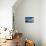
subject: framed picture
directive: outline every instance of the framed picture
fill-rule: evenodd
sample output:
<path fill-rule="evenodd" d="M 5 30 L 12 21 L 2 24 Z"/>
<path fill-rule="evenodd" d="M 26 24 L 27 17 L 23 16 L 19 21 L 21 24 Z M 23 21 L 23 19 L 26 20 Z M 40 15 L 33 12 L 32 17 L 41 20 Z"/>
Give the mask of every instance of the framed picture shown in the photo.
<path fill-rule="evenodd" d="M 34 23 L 34 17 L 25 17 L 25 22 L 28 23 Z"/>

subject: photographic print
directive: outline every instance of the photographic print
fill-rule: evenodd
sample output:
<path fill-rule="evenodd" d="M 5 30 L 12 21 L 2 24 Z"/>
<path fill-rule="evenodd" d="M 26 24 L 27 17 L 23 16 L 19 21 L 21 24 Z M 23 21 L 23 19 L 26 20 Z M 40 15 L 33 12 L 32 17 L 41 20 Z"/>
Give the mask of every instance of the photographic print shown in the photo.
<path fill-rule="evenodd" d="M 28 23 L 34 23 L 34 17 L 25 17 L 25 22 Z"/>

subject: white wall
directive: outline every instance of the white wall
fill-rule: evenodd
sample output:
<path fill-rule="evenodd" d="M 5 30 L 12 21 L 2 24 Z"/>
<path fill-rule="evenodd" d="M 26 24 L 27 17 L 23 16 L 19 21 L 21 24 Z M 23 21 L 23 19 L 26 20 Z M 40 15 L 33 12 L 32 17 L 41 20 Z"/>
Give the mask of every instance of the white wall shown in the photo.
<path fill-rule="evenodd" d="M 17 1 L 15 0 L 0 0 L 0 27 L 6 27 L 10 29 L 12 28 L 12 8 L 13 4 Z"/>
<path fill-rule="evenodd" d="M 17 9 L 16 6 L 14 5 L 15 7 L 14 6 L 15 14 L 16 16 L 15 16 L 15 23 L 16 25 L 15 26 L 20 32 L 23 32 L 25 36 L 25 31 L 27 34 L 32 34 L 31 36 L 32 36 L 31 39 L 32 37 L 36 37 L 36 35 L 37 35 L 37 37 L 39 36 L 38 40 L 39 40 L 39 38 L 41 38 L 41 43 L 43 44 L 41 46 L 46 46 L 46 0 L 41 0 L 41 9 L 39 9 L 40 5 L 39 2 L 37 2 L 38 0 L 30 0 L 31 2 L 28 2 L 27 4 L 25 2 L 24 3 L 22 2 L 22 4 L 18 6 Z M 40 21 L 40 24 L 39 21 L 34 21 L 36 22 L 39 23 L 39 24 L 36 24 L 36 23 L 33 24 L 25 24 L 25 22 L 24 22 L 25 20 L 24 19 L 24 17 L 29 15 L 30 16 L 30 15 L 35 17 L 35 20 L 42 20 Z M 37 10 L 35 11 L 35 5 L 37 8 L 36 8 Z M 38 34 L 38 35 L 36 33 L 38 31 L 40 34 Z M 41 25 L 41 30 L 39 30 L 40 29 L 40 25 Z M 32 8 L 33 10 L 30 9 L 30 8 Z M 38 41 L 36 40 L 37 38 L 35 38 L 36 41 Z M 36 4 L 34 4 L 35 2 Z M 29 4 L 28 6 L 27 4 Z M 31 7 L 30 5 L 32 5 Z M 37 7 L 38 5 L 39 7 Z M 34 12 L 34 14 L 32 14 Z M 40 13 L 42 14 L 40 15 Z M 41 19 L 39 19 L 40 17 Z M 31 30 L 30 32 L 29 30 Z M 32 31 L 33 29 L 34 31 Z M 41 35 L 41 37 L 39 35 Z M 31 3 L 33 3 L 31 4 Z M 19 7 L 19 6 L 21 6 Z M 20 8 L 20 7 L 22 7 Z M 40 12 L 40 11 L 42 11 Z M 36 18 L 38 18 L 36 19 Z M 29 35 L 28 36 L 29 37 Z M 40 0 L 39 0 L 40 1 Z M 36 1 L 36 2 L 35 1 Z M 37 3 L 36 2 L 37 2 Z M 33 5 L 32 4 L 33 4 Z M 34 6 L 33 5 L 34 5 Z M 33 7 L 33 8 L 32 7 Z M 15 8 L 16 8 L 16 9 Z M 29 9 L 28 8 L 29 8 Z M 39 11 L 38 11 L 39 10 Z M 35 11 L 35 12 L 34 12 Z M 36 11 L 37 11 L 37 12 Z M 35 12 L 36 12 L 36 13 Z M 17 13 L 17 14 L 16 14 Z M 38 13 L 39 13 L 39 14 Z M 36 14 L 36 15 L 35 14 Z M 34 15 L 35 15 L 35 16 Z M 37 16 L 36 16 L 37 15 Z M 17 20 L 17 21 L 16 20 Z M 33 25 L 33 26 L 32 26 Z M 36 25 L 37 25 L 37 26 Z M 38 26 L 39 25 L 39 26 Z M 39 29 L 38 28 L 39 28 Z M 37 30 L 37 31 L 36 30 Z M 38 30 L 39 30 L 39 31 Z M 28 33 L 27 33 L 28 32 Z M 31 33 L 30 33 L 31 32 Z M 34 32 L 34 33 L 33 32 Z M 34 34 L 34 35 L 33 35 Z M 35 35 L 36 34 L 36 35 Z M 27 36 L 27 35 L 26 36 Z M 33 35 L 33 36 L 32 36 Z M 34 35 L 35 35 L 35 36 Z"/>
<path fill-rule="evenodd" d="M 42 0 L 41 3 L 41 34 L 42 42 L 42 46 L 46 46 L 46 0 Z"/>
<path fill-rule="evenodd" d="M 13 10 L 15 10 L 14 14 L 15 20 L 15 27 L 18 31 L 23 33 L 25 38 L 28 37 L 26 38 L 31 39 L 35 41 L 36 45 L 37 46 L 41 46 L 40 43 L 41 45 L 40 41 L 41 43 L 41 0 L 23 0 L 23 2 L 15 9 Z M 34 23 L 25 23 L 25 18 L 26 16 L 30 16 L 34 17 Z M 15 6 L 15 5 L 14 4 L 14 6 Z"/>

